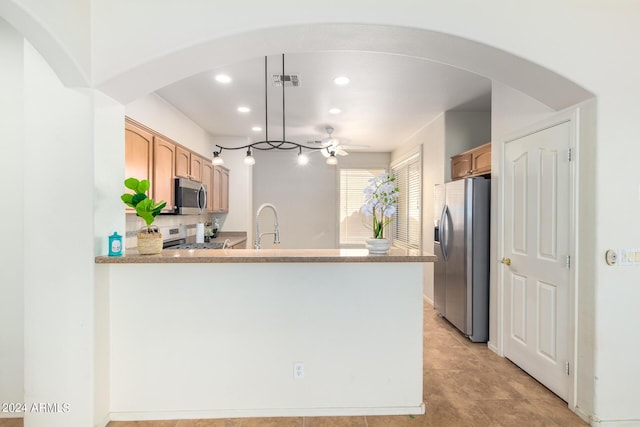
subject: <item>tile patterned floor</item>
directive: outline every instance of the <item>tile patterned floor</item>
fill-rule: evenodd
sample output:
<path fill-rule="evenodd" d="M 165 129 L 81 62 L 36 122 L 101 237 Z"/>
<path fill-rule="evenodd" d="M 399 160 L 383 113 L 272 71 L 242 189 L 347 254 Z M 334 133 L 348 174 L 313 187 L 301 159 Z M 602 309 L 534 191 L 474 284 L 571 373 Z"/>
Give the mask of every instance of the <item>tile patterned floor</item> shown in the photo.
<path fill-rule="evenodd" d="M 314 417 L 183 420 L 135 422 L 110 422 L 107 427 L 490 427 L 533 426 L 556 427 L 575 427 L 588 425 L 569 410 L 564 402 L 510 362 L 488 350 L 486 344 L 475 344 L 460 335 L 458 331 L 447 322 L 436 315 L 429 304 L 425 304 L 424 329 L 424 400 L 426 404 L 426 414 L 421 416 Z M 0 427 L 22 427 L 21 420 L 0 420 Z"/>

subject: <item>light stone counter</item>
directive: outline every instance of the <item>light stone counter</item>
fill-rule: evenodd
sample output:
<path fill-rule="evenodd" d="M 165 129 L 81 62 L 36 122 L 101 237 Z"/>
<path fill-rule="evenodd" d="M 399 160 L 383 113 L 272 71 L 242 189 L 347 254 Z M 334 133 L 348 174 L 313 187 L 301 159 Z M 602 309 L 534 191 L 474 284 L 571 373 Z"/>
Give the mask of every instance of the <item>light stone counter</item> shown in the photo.
<path fill-rule="evenodd" d="M 420 263 L 437 261 L 437 257 L 432 254 L 411 250 L 392 248 L 388 255 L 370 255 L 366 249 L 225 249 L 176 250 L 166 249 L 156 255 L 140 255 L 134 250 L 128 250 L 126 255 L 118 257 L 99 256 L 95 258 L 96 263 L 107 264 L 144 264 L 155 263 L 169 264 L 192 263 L 385 263 L 394 262 L 398 263 L 416 262 Z"/>

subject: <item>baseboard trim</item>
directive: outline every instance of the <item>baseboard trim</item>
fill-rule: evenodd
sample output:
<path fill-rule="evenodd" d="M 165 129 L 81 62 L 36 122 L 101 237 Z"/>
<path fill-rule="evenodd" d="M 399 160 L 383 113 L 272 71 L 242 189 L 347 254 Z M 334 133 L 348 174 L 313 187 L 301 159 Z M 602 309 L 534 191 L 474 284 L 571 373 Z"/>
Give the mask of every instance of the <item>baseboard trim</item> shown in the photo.
<path fill-rule="evenodd" d="M 106 427 L 109 422 L 112 421 L 109 413 L 102 418 L 102 420 L 96 421 L 94 425 L 96 427 Z"/>
<path fill-rule="evenodd" d="M 433 306 L 433 304 L 434 304 L 432 299 L 428 298 L 427 296 L 423 294 L 423 297 L 424 301 L 428 303 Z"/>
<path fill-rule="evenodd" d="M 351 408 L 284 408 L 240 409 L 232 410 L 228 409 L 195 411 L 164 411 L 142 412 L 111 412 L 110 421 L 136 421 L 159 420 L 192 419 L 223 418 L 244 418 L 267 417 L 296 417 L 319 416 L 349 416 L 402 415 L 420 415 L 425 413 L 425 403 L 418 406 L 399 407 Z"/>
<path fill-rule="evenodd" d="M 640 419 L 626 420 L 601 420 L 596 417 L 591 417 L 591 421 L 590 423 L 591 427 L 626 427 L 624 426 L 633 427 L 640 425 Z"/>

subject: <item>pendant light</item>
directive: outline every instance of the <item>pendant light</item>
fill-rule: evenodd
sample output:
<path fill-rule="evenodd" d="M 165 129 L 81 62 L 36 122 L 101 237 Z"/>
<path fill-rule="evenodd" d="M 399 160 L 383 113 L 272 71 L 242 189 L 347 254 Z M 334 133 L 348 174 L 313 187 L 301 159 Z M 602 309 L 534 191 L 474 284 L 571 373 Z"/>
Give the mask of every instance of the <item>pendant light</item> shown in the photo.
<path fill-rule="evenodd" d="M 285 61 L 284 54 L 282 54 L 282 73 L 279 80 L 282 84 L 282 140 L 269 140 L 268 129 L 268 84 L 267 57 L 264 58 L 265 103 L 265 140 L 238 147 L 227 147 L 216 145 L 218 150 L 214 151 L 212 163 L 215 165 L 222 165 L 224 162 L 221 156 L 222 149 L 231 150 L 247 149 L 247 154 L 244 159 L 244 163 L 250 166 L 255 164 L 255 159 L 252 155 L 252 149 L 259 150 L 289 150 L 298 149 L 298 155 L 297 160 L 299 165 L 306 165 L 309 161 L 309 157 L 302 149 L 312 151 L 325 149 L 327 147 L 316 147 L 308 146 L 286 140 L 285 135 L 286 130 L 285 115 L 285 82 L 294 80 L 285 74 Z M 336 165 L 338 161 L 334 151 L 327 159 L 327 165 Z"/>

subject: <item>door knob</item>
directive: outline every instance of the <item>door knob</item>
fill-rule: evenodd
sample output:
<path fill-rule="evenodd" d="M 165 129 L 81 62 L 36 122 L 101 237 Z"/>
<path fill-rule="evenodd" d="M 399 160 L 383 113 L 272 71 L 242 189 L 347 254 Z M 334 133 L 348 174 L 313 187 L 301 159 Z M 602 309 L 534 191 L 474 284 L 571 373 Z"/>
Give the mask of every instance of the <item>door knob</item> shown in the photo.
<path fill-rule="evenodd" d="M 511 259 L 509 258 L 502 258 L 502 260 L 500 262 L 508 266 L 511 265 Z"/>

